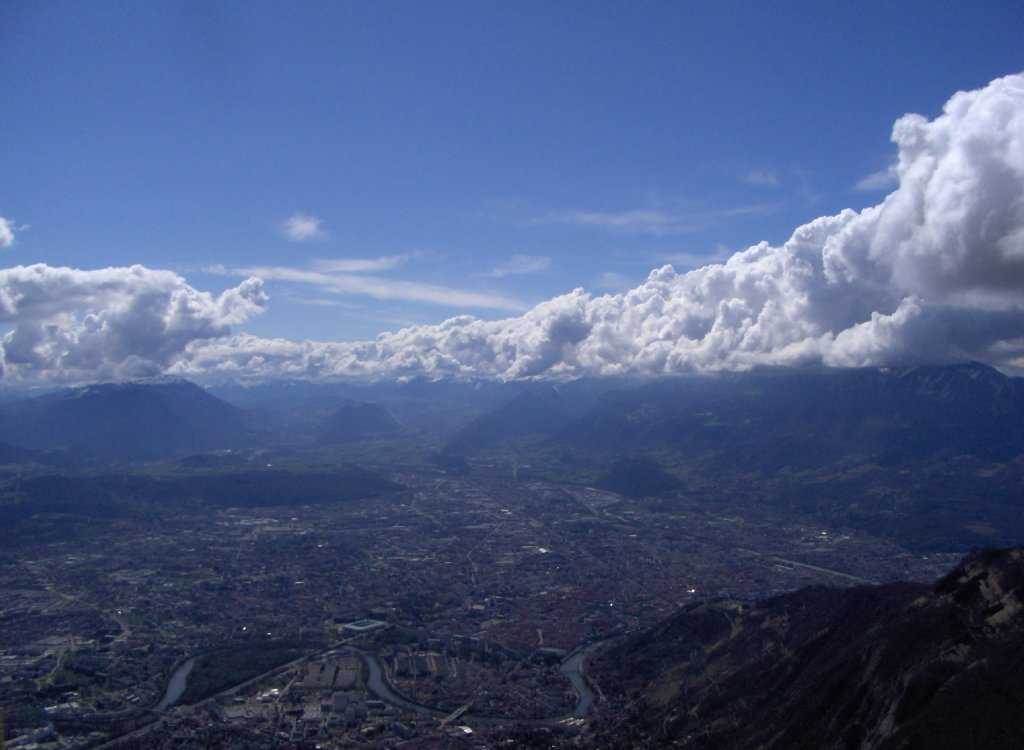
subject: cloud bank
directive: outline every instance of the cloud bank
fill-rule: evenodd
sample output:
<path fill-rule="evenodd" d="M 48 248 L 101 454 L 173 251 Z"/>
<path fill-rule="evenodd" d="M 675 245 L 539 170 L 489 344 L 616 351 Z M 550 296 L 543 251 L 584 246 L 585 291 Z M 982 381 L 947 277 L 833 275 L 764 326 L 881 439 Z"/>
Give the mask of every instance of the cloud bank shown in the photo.
<path fill-rule="evenodd" d="M 933 121 L 912 113 L 897 120 L 891 137 L 898 149 L 897 186 L 878 206 L 822 217 L 796 229 L 784 245 L 757 244 L 720 262 L 679 274 L 669 265 L 654 270 L 642 284 L 622 293 L 593 296 L 580 288 L 538 305 L 519 316 L 497 321 L 458 316 L 437 325 L 410 327 L 363 342 L 301 342 L 228 332 L 265 305 L 258 279 L 251 279 L 215 298 L 195 290 L 174 274 L 138 268 L 86 272 L 40 266 L 6 270 L 0 276 L 0 312 L 13 330 L 3 340 L 6 371 L 29 374 L 131 372 L 137 365 L 190 376 L 388 378 L 422 375 L 512 379 L 739 370 L 760 366 L 868 366 L 977 359 L 1004 366 L 1024 366 L 1024 74 L 997 79 L 983 89 L 955 94 Z"/>
<path fill-rule="evenodd" d="M 251 278 L 217 296 L 194 289 L 175 273 L 136 266 L 87 271 L 36 264 L 0 270 L 0 326 L 10 328 L 0 341 L 0 364 L 5 378 L 29 380 L 84 380 L 138 377 L 163 373 L 180 361 L 189 348 L 207 340 L 222 339 L 236 326 L 263 310 L 267 300 L 260 279 Z"/>

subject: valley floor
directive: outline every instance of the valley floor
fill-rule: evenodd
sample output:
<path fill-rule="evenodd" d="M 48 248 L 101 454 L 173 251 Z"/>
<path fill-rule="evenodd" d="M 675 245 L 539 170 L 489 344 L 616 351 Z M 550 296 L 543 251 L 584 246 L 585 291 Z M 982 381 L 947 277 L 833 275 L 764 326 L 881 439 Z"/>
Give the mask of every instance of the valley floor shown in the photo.
<path fill-rule="evenodd" d="M 315 505 L 212 509 L 99 523 L 41 519 L 37 538 L 9 549 L 0 568 L 0 704 L 10 726 L 52 748 L 91 747 L 133 731 L 120 746 L 337 747 L 367 739 L 386 747 L 418 737 L 458 746 L 484 744 L 494 737 L 569 735 L 587 731 L 586 717 L 571 719 L 578 693 L 559 665 L 578 644 L 651 626 L 690 602 L 721 596 L 750 600 L 812 584 L 841 586 L 898 580 L 932 581 L 949 568 L 959 556 L 914 554 L 887 540 L 804 521 L 737 499 L 685 497 L 655 504 L 585 487 L 542 481 L 516 481 L 498 471 L 461 477 L 417 470 L 392 477 L 406 489 L 378 498 Z M 368 688 L 367 662 L 349 647 L 373 654 L 389 687 L 411 702 L 436 708 L 433 715 L 383 701 Z M 181 705 L 154 714 L 173 668 L 195 657 Z M 74 529 L 74 538 L 54 538 L 47 522 Z"/>

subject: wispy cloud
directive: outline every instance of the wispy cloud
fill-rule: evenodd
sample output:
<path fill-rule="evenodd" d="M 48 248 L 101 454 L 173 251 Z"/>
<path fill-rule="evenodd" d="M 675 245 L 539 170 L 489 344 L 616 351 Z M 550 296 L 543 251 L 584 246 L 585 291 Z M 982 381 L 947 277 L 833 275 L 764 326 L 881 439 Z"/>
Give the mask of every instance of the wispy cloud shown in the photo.
<path fill-rule="evenodd" d="M 635 282 L 626 276 L 620 273 L 612 271 L 602 272 L 594 281 L 593 285 L 595 289 L 611 291 L 620 291 L 631 288 L 635 286 Z"/>
<path fill-rule="evenodd" d="M 779 209 L 779 203 L 759 203 L 707 211 L 698 215 L 709 221 L 714 221 L 745 216 L 761 216 L 773 213 Z"/>
<path fill-rule="evenodd" d="M 653 209 L 636 209 L 616 212 L 600 211 L 574 211 L 550 214 L 537 223 L 559 223 L 654 234 L 673 234 L 700 230 L 701 225 L 691 220 L 688 216 L 667 211 Z"/>
<path fill-rule="evenodd" d="M 13 220 L 0 216 L 0 248 L 6 249 L 11 247 L 15 241 L 15 232 L 18 228 Z M 28 227 L 22 227 L 19 229 L 24 229 Z"/>
<path fill-rule="evenodd" d="M 282 224 L 282 230 L 286 238 L 294 242 L 301 242 L 322 239 L 326 237 L 326 232 L 323 228 L 321 219 L 312 215 L 301 213 L 295 213 Z"/>
<path fill-rule="evenodd" d="M 890 166 L 867 175 L 859 180 L 854 186 L 856 190 L 863 192 L 875 192 L 894 189 L 893 188 L 897 187 L 899 181 L 895 165 Z"/>
<path fill-rule="evenodd" d="M 237 268 L 226 268 L 213 266 L 206 268 L 208 272 L 241 277 L 257 277 L 264 280 L 286 282 L 314 286 L 322 293 L 360 295 L 382 300 L 417 302 L 443 306 L 518 311 L 525 309 L 526 305 L 520 301 L 503 295 L 461 289 L 412 281 L 392 279 L 371 275 L 326 272 L 322 270 L 281 266 L 257 266 Z"/>
<path fill-rule="evenodd" d="M 741 180 L 746 184 L 757 187 L 781 187 L 781 182 L 776 172 L 772 170 L 764 169 L 754 169 L 742 176 Z"/>
<path fill-rule="evenodd" d="M 310 297 L 299 294 L 284 294 L 282 298 L 294 303 L 306 306 L 317 307 L 321 307 L 338 308 L 352 311 L 357 310 L 365 310 L 365 305 L 349 300 L 345 299 L 318 297 Z"/>
<path fill-rule="evenodd" d="M 291 299 L 296 303 L 308 306 L 323 307 L 345 307 L 344 303 L 338 300 L 319 298 L 313 298 L 295 297 Z"/>
<path fill-rule="evenodd" d="M 761 203 L 717 209 L 693 210 L 655 208 L 618 211 L 572 211 L 549 214 L 533 223 L 558 223 L 656 235 L 682 234 L 701 230 L 711 224 L 737 217 L 770 214 L 779 208 L 777 204 Z"/>
<path fill-rule="evenodd" d="M 335 258 L 313 259 L 312 266 L 317 270 L 329 273 L 335 272 L 346 273 L 380 272 L 394 269 L 405 264 L 414 254 L 400 254 L 402 255 L 383 256 L 372 258 Z"/>
<path fill-rule="evenodd" d="M 688 270 L 726 261 L 734 252 L 723 244 L 718 244 L 712 251 L 702 253 L 683 251 L 659 254 L 656 258 L 660 261 L 672 264 L 677 271 Z"/>
<path fill-rule="evenodd" d="M 544 256 L 534 256 L 517 254 L 512 256 L 506 261 L 495 266 L 491 271 L 484 275 L 495 278 L 501 278 L 512 275 L 520 275 L 536 273 L 546 270 L 551 267 L 551 258 Z"/>

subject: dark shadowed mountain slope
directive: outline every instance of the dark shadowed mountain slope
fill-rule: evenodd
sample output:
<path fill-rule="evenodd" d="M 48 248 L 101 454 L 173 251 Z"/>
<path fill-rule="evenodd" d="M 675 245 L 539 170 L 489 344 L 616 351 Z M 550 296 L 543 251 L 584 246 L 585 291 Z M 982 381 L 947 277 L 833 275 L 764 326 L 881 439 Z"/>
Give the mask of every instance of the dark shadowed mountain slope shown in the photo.
<path fill-rule="evenodd" d="M 472 453 L 480 449 L 531 438 L 548 441 L 562 434 L 570 425 L 588 412 L 614 389 L 635 385 L 638 381 L 608 378 L 604 379 L 585 379 L 559 384 L 536 383 L 507 385 L 506 389 L 515 389 L 514 395 L 479 416 L 460 430 L 448 441 L 447 453 Z"/>
<path fill-rule="evenodd" d="M 610 394 L 594 410 L 562 432 L 562 438 L 582 449 L 609 451 L 667 448 L 693 456 L 721 457 L 730 462 L 768 470 L 789 466 L 803 469 L 842 460 L 870 460 L 877 463 L 895 463 L 938 455 L 953 456 L 963 453 L 1007 459 L 1024 451 L 1024 390 L 1019 379 L 1009 378 L 988 366 L 973 363 L 953 366 L 888 369 L 786 371 L 668 380 Z"/>
<path fill-rule="evenodd" d="M 691 487 L 758 489 L 766 502 L 840 526 L 890 537 L 915 550 L 965 551 L 978 546 L 1012 546 L 1024 541 L 1024 392 L 1022 381 L 980 364 L 888 369 L 782 371 L 664 380 L 609 394 L 594 409 L 561 432 L 556 440 L 596 466 L 622 455 L 647 456 L 686 478 Z"/>
<path fill-rule="evenodd" d="M 597 486 L 604 489 L 631 497 L 646 497 L 667 495 L 683 487 L 683 482 L 655 462 L 644 458 L 625 458 L 614 462 L 604 476 L 599 479 Z"/>
<path fill-rule="evenodd" d="M 238 410 L 188 381 L 168 379 L 100 384 L 64 390 L 0 407 L 0 440 L 23 448 L 54 450 L 61 449 L 105 460 L 143 459 L 181 455 L 237 445 L 243 441 L 242 419 Z"/>
<path fill-rule="evenodd" d="M 254 507 L 315 505 L 348 502 L 362 498 L 392 496 L 403 488 L 382 474 L 355 466 L 340 466 L 328 471 L 293 471 L 254 467 L 248 468 L 165 474 L 145 472 L 77 475 L 63 474 L 40 474 L 24 477 L 8 477 L 0 481 L 0 550 L 10 546 L 38 544 L 42 538 L 54 541 L 72 539 L 82 527 L 119 518 L 154 519 L 169 518 L 214 507 Z"/>
<path fill-rule="evenodd" d="M 11 464 L 27 464 L 58 465 L 68 463 L 70 457 L 58 451 L 43 451 L 27 449 L 4 443 L 0 443 L 0 465 Z"/>
<path fill-rule="evenodd" d="M 245 385 L 222 385 L 211 388 L 211 392 L 243 410 L 250 426 L 268 435 L 276 442 L 298 442 L 319 441 L 322 423 L 341 403 L 350 401 L 379 404 L 406 429 L 421 435 L 448 438 L 475 418 L 507 400 L 519 387 L 499 382 L 487 381 L 468 382 L 449 380 L 435 381 L 418 378 L 400 382 L 345 383 L 294 381 L 287 380 Z"/>
<path fill-rule="evenodd" d="M 381 405 L 374 403 L 352 401 L 341 405 L 328 415 L 321 427 L 319 435 L 320 441 L 328 443 L 341 442 L 397 434 L 402 428 L 393 416 Z"/>
<path fill-rule="evenodd" d="M 691 605 L 660 626 L 636 636 L 604 653 L 594 665 L 597 680 L 611 700 L 601 723 L 599 746 L 718 748 L 853 749 L 1024 748 L 1024 586 L 1024 549 L 974 553 L 936 587 L 906 584 L 846 589 L 811 588 L 752 604 L 721 600 Z"/>
<path fill-rule="evenodd" d="M 541 386 L 526 389 L 498 408 L 479 417 L 457 433 L 448 444 L 446 453 L 468 453 L 509 440 L 530 436 L 541 437 L 552 435 L 565 428 L 571 419 L 569 408 L 556 388 L 549 386 Z"/>

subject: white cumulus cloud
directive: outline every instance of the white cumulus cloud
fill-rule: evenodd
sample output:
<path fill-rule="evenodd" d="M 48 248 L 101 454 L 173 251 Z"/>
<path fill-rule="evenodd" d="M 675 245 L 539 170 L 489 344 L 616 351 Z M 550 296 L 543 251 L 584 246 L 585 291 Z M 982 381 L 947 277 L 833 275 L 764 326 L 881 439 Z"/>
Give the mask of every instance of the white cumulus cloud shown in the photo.
<path fill-rule="evenodd" d="M 204 340 L 221 338 L 265 307 L 266 299 L 260 279 L 249 279 L 217 296 L 192 288 L 176 273 L 137 266 L 82 270 L 37 264 L 0 270 L 0 324 L 10 329 L 0 340 L 4 377 L 31 380 L 81 380 L 158 374 L 182 357 L 188 346 Z"/>
<path fill-rule="evenodd" d="M 16 276 L 55 276 L 37 292 L 23 281 L 0 276 L 0 320 L 15 328 L 3 341 L 7 369 L 26 367 L 32 372 L 103 371 L 141 361 L 173 373 L 196 376 L 389 378 L 425 375 L 430 377 L 557 378 L 585 375 L 652 374 L 808 365 L 863 366 L 977 359 L 999 365 L 1024 363 L 1024 74 L 1001 78 L 979 90 L 955 94 L 933 121 L 912 113 L 897 120 L 891 133 L 898 152 L 896 188 L 876 206 L 821 217 L 798 228 L 780 246 L 761 242 L 716 263 L 678 273 L 670 264 L 653 270 L 642 283 L 621 293 L 594 295 L 578 289 L 542 303 L 520 315 L 496 321 L 460 315 L 436 325 L 411 326 L 361 342 L 319 342 L 261 338 L 228 330 L 263 306 L 256 280 L 216 297 L 195 290 L 171 273 L 134 269 L 82 272 L 44 267 L 8 270 Z M 380 284 L 380 295 L 394 282 L 364 276 L 325 274 L 343 285 Z M 90 337 L 96 327 L 105 332 L 94 346 Z M 317 285 L 320 278 L 294 279 Z"/>

